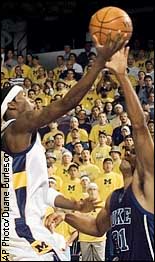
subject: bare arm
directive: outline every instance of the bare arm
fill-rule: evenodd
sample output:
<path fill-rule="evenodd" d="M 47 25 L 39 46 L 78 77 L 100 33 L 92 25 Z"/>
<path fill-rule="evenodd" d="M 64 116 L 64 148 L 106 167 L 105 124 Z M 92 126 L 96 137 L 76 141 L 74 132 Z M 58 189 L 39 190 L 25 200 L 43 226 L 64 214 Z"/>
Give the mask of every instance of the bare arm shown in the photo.
<path fill-rule="evenodd" d="M 153 176 L 154 172 L 153 158 L 154 154 L 154 150 L 153 141 L 152 139 L 146 123 L 142 107 L 141 106 L 138 98 L 134 90 L 128 77 L 126 72 L 127 64 L 127 59 L 129 50 L 128 46 L 127 48 L 124 48 L 119 51 L 113 56 L 112 61 L 107 63 L 106 66 L 110 68 L 115 74 L 124 92 L 127 107 L 127 111 L 132 124 L 133 130 L 134 140 L 136 153 L 138 161 L 140 161 L 142 168 L 144 171 L 144 181 L 146 176 L 148 180 L 148 177 Z"/>
<path fill-rule="evenodd" d="M 55 200 L 54 204 L 56 208 L 57 207 L 64 209 L 74 210 L 82 212 L 89 212 L 93 210 L 95 208 L 99 207 L 100 202 L 95 200 L 91 200 L 89 197 L 83 200 L 78 201 L 74 200 L 71 200 L 62 195 L 58 195 L 55 199 Z"/>
<path fill-rule="evenodd" d="M 97 216 L 96 219 L 92 217 L 78 213 L 70 213 L 65 215 L 65 221 L 69 224 L 75 228 L 79 231 L 86 234 L 99 237 L 104 235 L 110 228 L 110 222 L 109 205 L 110 197 L 109 197 L 106 202 L 106 203 L 105 207 L 103 207 Z"/>
<path fill-rule="evenodd" d="M 96 60 L 90 71 L 82 78 L 79 81 L 65 96 L 64 98 L 49 105 L 40 112 L 34 111 L 27 112 L 22 114 L 17 120 L 13 127 L 14 133 L 21 133 L 32 132 L 32 130 L 38 128 L 47 124 L 63 115 L 73 108 L 78 105 L 81 100 L 91 87 L 96 78 L 101 70 L 105 66 L 105 62 L 109 60 L 114 53 L 121 48 L 124 43 L 123 37 L 119 33 L 116 37 L 116 41 L 111 41 L 111 34 L 109 34 L 105 46 L 99 44 L 95 37 L 94 40 L 98 55 Z M 24 122 L 24 127 L 23 125 Z"/>

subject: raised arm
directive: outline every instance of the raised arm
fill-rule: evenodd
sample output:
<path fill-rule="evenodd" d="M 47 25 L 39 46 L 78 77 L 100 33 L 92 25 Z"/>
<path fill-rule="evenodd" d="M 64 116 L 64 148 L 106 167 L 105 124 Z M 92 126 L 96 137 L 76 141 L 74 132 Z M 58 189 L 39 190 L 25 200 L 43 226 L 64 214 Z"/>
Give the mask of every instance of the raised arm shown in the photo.
<path fill-rule="evenodd" d="M 142 107 L 129 79 L 126 71 L 127 65 L 127 59 L 129 51 L 129 47 L 125 47 L 127 48 L 123 48 L 119 51 L 113 56 L 111 61 L 106 63 L 106 65 L 109 69 L 113 71 L 117 78 L 124 92 L 125 99 L 126 101 L 127 111 L 132 124 L 133 130 L 134 141 L 135 145 L 136 155 L 138 160 L 141 164 L 141 166 L 144 172 L 144 179 L 154 175 L 154 170 L 154 144 L 147 126 L 144 115 Z"/>
<path fill-rule="evenodd" d="M 108 61 L 115 52 L 120 49 L 124 42 L 123 38 L 119 32 L 116 38 L 115 42 L 111 41 L 111 34 L 109 33 L 105 46 L 103 46 L 98 43 L 96 38 L 94 38 L 95 45 L 97 50 L 97 57 L 95 62 L 90 71 L 82 78 L 79 81 L 61 100 L 53 102 L 42 110 L 41 112 L 33 111 L 26 112 L 21 114 L 18 118 L 14 126 L 13 130 L 15 134 L 18 132 L 23 133 L 30 132 L 34 129 L 45 125 L 65 114 L 70 110 L 74 108 L 81 100 L 91 87 L 97 76 L 101 70 L 105 66 L 105 62 Z"/>

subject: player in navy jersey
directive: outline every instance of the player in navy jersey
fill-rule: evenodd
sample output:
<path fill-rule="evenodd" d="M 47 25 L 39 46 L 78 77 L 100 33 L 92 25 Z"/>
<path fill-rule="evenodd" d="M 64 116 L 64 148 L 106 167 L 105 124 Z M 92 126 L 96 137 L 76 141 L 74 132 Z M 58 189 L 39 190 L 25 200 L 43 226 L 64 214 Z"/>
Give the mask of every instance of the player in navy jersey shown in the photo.
<path fill-rule="evenodd" d="M 129 51 L 129 47 L 124 47 L 114 55 L 110 61 L 105 64 L 114 73 L 124 92 L 128 114 L 132 124 L 133 130 L 133 136 L 135 148 L 136 158 L 135 164 L 133 165 L 130 158 L 122 161 L 122 169 L 125 180 L 124 188 L 116 190 L 107 198 L 105 206 L 98 215 L 96 219 L 86 217 L 80 214 L 68 214 L 50 217 L 46 224 L 49 225 L 54 220 L 58 223 L 63 219 L 78 230 L 86 234 L 97 236 L 101 236 L 110 229 L 114 247 L 114 261 L 120 260 L 121 261 L 137 261 L 139 260 L 154 261 L 154 144 L 146 123 L 143 111 L 137 96 L 126 73 L 127 63 L 127 59 Z"/>

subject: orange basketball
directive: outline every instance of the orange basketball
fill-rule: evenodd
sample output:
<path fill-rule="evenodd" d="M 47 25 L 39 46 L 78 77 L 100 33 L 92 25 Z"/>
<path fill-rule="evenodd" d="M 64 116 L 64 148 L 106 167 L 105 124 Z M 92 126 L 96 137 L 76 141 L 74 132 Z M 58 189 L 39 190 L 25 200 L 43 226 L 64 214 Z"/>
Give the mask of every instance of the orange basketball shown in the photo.
<path fill-rule="evenodd" d="M 131 19 L 127 13 L 123 10 L 119 8 L 110 6 L 101 9 L 96 12 L 91 18 L 89 25 L 89 31 L 91 35 L 95 34 L 100 44 L 104 45 L 105 42 L 107 38 L 109 31 L 111 31 L 111 37 L 113 40 L 115 36 L 118 32 L 119 29 L 123 33 L 127 33 L 126 40 L 130 40 L 131 36 L 132 36 L 133 28 Z"/>

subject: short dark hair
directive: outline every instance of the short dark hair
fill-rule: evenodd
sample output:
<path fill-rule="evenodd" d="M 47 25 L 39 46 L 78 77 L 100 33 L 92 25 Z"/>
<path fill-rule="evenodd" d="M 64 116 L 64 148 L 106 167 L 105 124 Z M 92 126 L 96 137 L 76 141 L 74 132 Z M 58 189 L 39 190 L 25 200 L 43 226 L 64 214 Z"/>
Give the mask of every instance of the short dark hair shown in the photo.
<path fill-rule="evenodd" d="M 112 158 L 105 158 L 103 162 L 103 164 L 106 162 L 111 161 L 113 164 L 113 162 Z"/>
<path fill-rule="evenodd" d="M 99 131 L 99 136 L 102 135 L 106 136 L 107 138 L 107 135 L 105 131 Z"/>
<path fill-rule="evenodd" d="M 152 80 L 152 76 L 150 75 L 146 75 L 145 74 L 144 81 L 148 78 Z"/>
<path fill-rule="evenodd" d="M 36 101 L 34 102 L 39 101 L 43 102 L 43 99 L 39 97 L 38 97 L 34 100 Z"/>

